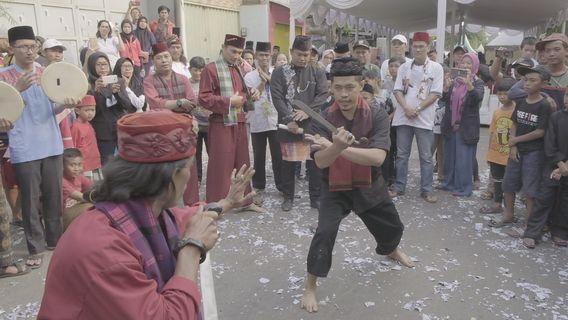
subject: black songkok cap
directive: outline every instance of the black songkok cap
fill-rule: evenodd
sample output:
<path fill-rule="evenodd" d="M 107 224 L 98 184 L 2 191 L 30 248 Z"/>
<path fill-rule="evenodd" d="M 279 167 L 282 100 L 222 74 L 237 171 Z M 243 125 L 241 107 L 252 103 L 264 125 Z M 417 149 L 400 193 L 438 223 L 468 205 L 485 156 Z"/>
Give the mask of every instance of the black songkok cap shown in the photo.
<path fill-rule="evenodd" d="M 360 63 L 357 59 L 350 57 L 344 57 L 346 58 L 335 59 L 332 63 L 330 72 L 332 75 L 332 77 L 339 77 L 358 76 L 362 76 L 363 69 Z"/>
<path fill-rule="evenodd" d="M 346 53 L 350 51 L 349 48 L 349 44 L 346 42 L 339 42 L 335 44 L 334 52 L 341 54 L 342 54 Z"/>
<path fill-rule="evenodd" d="M 18 40 L 36 40 L 34 32 L 32 27 L 30 26 L 15 26 L 17 27 L 13 27 L 8 30 L 8 39 L 9 43 L 12 43 Z"/>
<path fill-rule="evenodd" d="M 295 49 L 301 51 L 310 51 L 312 46 L 311 37 L 301 35 L 296 37 L 293 43 L 292 49 Z"/>
<path fill-rule="evenodd" d="M 245 48 L 245 49 L 254 50 L 254 41 L 246 41 Z"/>
<path fill-rule="evenodd" d="M 265 52 L 271 52 L 271 43 L 269 42 L 257 42 L 256 45 L 256 51 Z"/>

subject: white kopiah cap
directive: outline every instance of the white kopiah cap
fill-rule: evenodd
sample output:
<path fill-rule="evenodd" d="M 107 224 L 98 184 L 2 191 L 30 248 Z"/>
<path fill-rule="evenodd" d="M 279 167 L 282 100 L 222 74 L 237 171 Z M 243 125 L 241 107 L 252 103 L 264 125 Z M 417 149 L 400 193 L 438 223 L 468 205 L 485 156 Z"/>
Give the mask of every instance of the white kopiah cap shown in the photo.
<path fill-rule="evenodd" d="M 403 43 L 404 44 L 408 44 L 407 38 L 403 35 L 401 34 L 397 34 L 399 35 L 394 36 L 391 41 L 391 42 L 397 40 Z"/>
<path fill-rule="evenodd" d="M 42 48 L 42 50 L 48 49 L 56 47 L 61 47 L 64 52 L 66 49 L 66 48 L 61 42 L 56 39 L 51 38 L 44 41 Z"/>

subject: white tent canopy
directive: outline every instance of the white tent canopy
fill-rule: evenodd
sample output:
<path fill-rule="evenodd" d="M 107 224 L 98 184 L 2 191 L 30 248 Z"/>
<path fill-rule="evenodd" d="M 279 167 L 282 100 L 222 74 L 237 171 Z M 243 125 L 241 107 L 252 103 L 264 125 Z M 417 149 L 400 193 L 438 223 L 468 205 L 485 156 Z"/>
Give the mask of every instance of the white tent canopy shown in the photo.
<path fill-rule="evenodd" d="M 490 41 L 486 46 L 489 47 L 495 47 L 516 46 L 514 47 L 519 46 L 519 45 L 523 39 L 524 35 L 522 33 L 517 35 L 512 35 L 514 36 L 509 35 L 504 32 L 500 32 L 497 37 Z"/>
<path fill-rule="evenodd" d="M 377 24 L 379 34 L 381 27 L 407 32 L 436 28 L 438 0 L 290 0 L 290 7 L 295 18 L 303 18 L 310 14 L 321 21 L 325 18 L 330 18 L 340 25 L 345 24 L 353 25 L 358 24 L 372 28 L 372 24 Z M 533 0 L 447 0 L 447 20 L 450 21 L 452 12 L 456 9 L 458 16 L 463 15 L 466 24 L 470 24 L 526 31 L 535 26 L 547 23 L 550 19 L 564 21 L 568 15 L 568 0 L 544 0 L 537 2 Z"/>

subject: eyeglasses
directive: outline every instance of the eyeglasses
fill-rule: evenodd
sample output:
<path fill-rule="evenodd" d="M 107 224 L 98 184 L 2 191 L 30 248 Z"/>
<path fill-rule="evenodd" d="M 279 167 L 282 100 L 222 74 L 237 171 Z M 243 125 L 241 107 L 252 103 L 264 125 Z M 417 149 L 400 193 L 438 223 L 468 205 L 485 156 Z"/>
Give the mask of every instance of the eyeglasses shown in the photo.
<path fill-rule="evenodd" d="M 110 66 L 106 63 L 98 63 L 97 62 L 96 67 L 102 67 L 100 68 L 104 67 L 108 67 Z"/>
<path fill-rule="evenodd" d="M 22 51 L 27 52 L 31 50 L 32 51 L 37 51 L 39 47 L 38 45 L 19 45 L 21 46 L 12 47 L 14 48 Z"/>

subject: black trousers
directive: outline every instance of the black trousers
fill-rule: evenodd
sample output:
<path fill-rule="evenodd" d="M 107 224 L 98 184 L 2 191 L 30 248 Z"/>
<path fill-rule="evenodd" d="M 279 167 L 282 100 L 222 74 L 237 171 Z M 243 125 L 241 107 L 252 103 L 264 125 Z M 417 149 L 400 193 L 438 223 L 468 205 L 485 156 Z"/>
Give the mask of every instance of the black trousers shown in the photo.
<path fill-rule="evenodd" d="M 307 272 L 318 277 L 327 277 L 329 271 L 332 263 L 332 254 L 336 238 L 342 219 L 348 215 L 353 207 L 353 204 L 349 192 L 335 192 L 325 194 L 321 197 L 317 230 L 312 240 L 309 251 L 307 261 Z M 388 196 L 383 202 L 368 210 L 358 214 L 376 241 L 377 245 L 375 250 L 377 254 L 384 255 L 390 254 L 398 247 L 403 233 L 404 228 L 395 206 Z"/>
<path fill-rule="evenodd" d="M 297 162 L 293 161 L 287 161 L 283 160 L 281 164 L 280 174 L 281 178 L 280 180 L 282 188 L 282 192 L 287 199 L 293 199 L 295 194 L 295 180 L 296 176 L 295 174 L 296 166 Z M 309 179 L 309 195 L 310 199 L 319 199 L 320 195 L 322 174 L 320 169 L 318 168 L 313 160 L 306 160 L 306 166 L 307 172 Z"/>
<path fill-rule="evenodd" d="M 62 187 L 63 165 L 62 155 L 37 160 L 21 163 L 13 164 L 15 170 L 21 197 L 24 232 L 26 237 L 28 250 L 30 254 L 37 254 L 45 251 L 45 242 L 49 246 L 55 247 L 63 231 L 61 215 L 63 211 Z M 40 220 L 40 211 L 45 225 L 45 237 L 44 234 L 44 227 Z"/>
<path fill-rule="evenodd" d="M 202 164 L 203 145 L 205 144 L 206 149 L 207 151 L 209 147 L 208 140 L 208 135 L 206 131 L 205 132 L 199 131 L 197 135 L 196 157 L 197 166 L 198 180 L 200 182 L 202 181 L 203 163 Z"/>
<path fill-rule="evenodd" d="M 527 223 L 527 227 L 524 233 L 524 237 L 539 240 L 541 237 L 543 228 L 548 222 L 552 235 L 563 239 L 568 240 L 568 177 L 563 177 L 560 181 L 550 180 L 550 170 L 544 170 L 545 172 L 541 181 L 539 193 L 536 199 L 533 211 Z"/>
<path fill-rule="evenodd" d="M 272 163 L 272 170 L 277 190 L 282 190 L 281 181 L 281 171 L 282 157 L 279 143 L 276 136 L 277 131 L 273 130 L 269 131 L 255 133 L 251 133 L 251 139 L 254 157 L 254 167 L 255 173 L 252 179 L 252 184 L 255 189 L 265 189 L 266 185 L 266 146 L 269 145 Z"/>
<path fill-rule="evenodd" d="M 390 132 L 391 147 L 381 167 L 382 175 L 389 186 L 393 184 L 396 178 L 396 168 L 395 168 L 397 148 L 396 141 L 396 127 L 391 127 Z"/>
<path fill-rule="evenodd" d="M 501 204 L 503 200 L 503 195 L 502 184 L 505 173 L 505 170 L 506 166 L 499 164 L 491 162 L 489 162 L 491 176 L 493 180 L 494 184 L 494 199 L 495 203 L 497 203 Z"/>
<path fill-rule="evenodd" d="M 117 141 L 97 140 L 98 148 L 100 153 L 102 166 L 103 165 L 104 165 L 114 156 L 116 148 L 117 148 Z"/>

